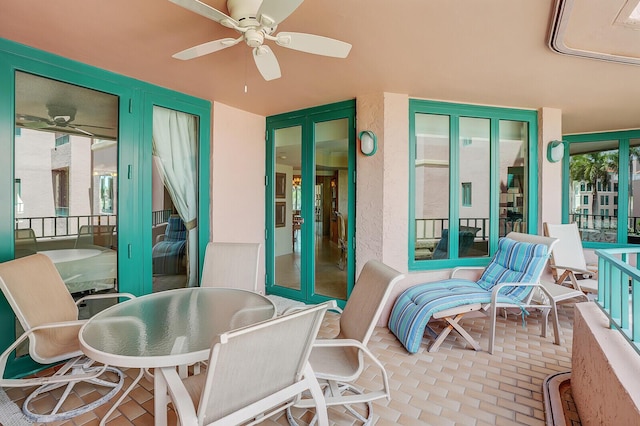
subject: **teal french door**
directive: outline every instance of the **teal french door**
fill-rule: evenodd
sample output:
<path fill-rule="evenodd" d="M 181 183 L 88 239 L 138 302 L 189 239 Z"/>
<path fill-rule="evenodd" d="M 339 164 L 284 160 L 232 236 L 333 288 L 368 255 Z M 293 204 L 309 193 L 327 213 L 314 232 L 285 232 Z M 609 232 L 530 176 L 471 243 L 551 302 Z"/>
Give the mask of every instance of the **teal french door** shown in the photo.
<path fill-rule="evenodd" d="M 152 292 L 152 173 L 153 107 L 160 107 L 185 113 L 195 117 L 197 141 L 197 205 L 198 219 L 190 224 L 197 227 L 197 246 L 189 253 L 197 259 L 193 273 L 198 275 L 209 234 L 209 176 L 210 102 L 174 92 L 11 42 L 0 39 L 0 144 L 5 154 L 0 160 L 0 262 L 20 256 L 16 229 L 33 228 L 39 238 L 37 251 L 48 250 L 39 243 L 74 244 L 79 224 L 64 229 L 61 239 L 59 224 L 73 221 L 58 220 L 53 230 L 55 238 L 49 238 L 45 219 L 107 217 L 109 229 L 114 229 L 110 242 L 105 249 L 116 262 L 116 272 L 110 280 L 115 290 L 140 295 Z M 6 299 L 0 294 L 0 352 L 12 344 L 21 330 Z M 7 366 L 5 377 L 23 375 L 41 368 L 26 355 L 18 354 Z M 107 124 L 80 120 L 90 116 L 89 111 L 116 117 Z M 48 162 L 44 166 L 23 152 L 28 144 L 33 144 L 34 152 L 47 156 Z M 90 209 L 90 213 L 74 213 L 79 196 Z M 75 160 L 75 146 L 84 146 L 88 157 Z M 80 180 L 77 170 L 82 170 L 83 187 L 75 192 L 74 185 Z M 41 189 L 45 197 L 28 194 L 30 188 Z M 63 126 L 48 126 L 47 121 L 64 120 Z M 43 84 L 47 90 L 32 90 L 34 82 Z M 50 209 L 50 213 L 35 212 L 34 207 Z M 34 186 L 35 178 L 48 183 Z M 108 104 L 110 110 L 105 113 L 99 107 Z M 24 112 L 21 108 L 32 108 L 38 113 Z M 28 142 L 24 142 L 36 133 L 42 134 Z"/>
<path fill-rule="evenodd" d="M 287 297 L 310 303 L 331 299 L 346 301 L 354 283 L 355 178 L 355 100 L 337 103 L 267 118 L 266 266 L 267 271 L 266 288 L 268 293 Z"/>

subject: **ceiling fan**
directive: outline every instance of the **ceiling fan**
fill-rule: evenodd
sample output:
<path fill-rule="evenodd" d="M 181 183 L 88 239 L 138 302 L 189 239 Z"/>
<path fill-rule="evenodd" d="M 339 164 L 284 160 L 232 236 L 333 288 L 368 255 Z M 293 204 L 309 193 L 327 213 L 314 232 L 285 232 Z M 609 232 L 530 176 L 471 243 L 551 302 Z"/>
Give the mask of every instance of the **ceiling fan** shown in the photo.
<path fill-rule="evenodd" d="M 102 129 L 111 129 L 108 127 L 97 126 L 86 124 L 73 123 L 76 113 L 76 108 L 71 106 L 52 104 L 47 104 L 48 118 L 39 117 L 25 114 L 15 114 L 19 124 L 26 128 L 35 129 L 62 128 L 69 128 L 93 138 L 94 134 L 78 126 Z"/>
<path fill-rule="evenodd" d="M 270 40 L 283 47 L 308 53 L 339 58 L 346 58 L 350 51 L 351 45 L 345 42 L 312 34 L 292 32 L 282 32 L 274 34 L 278 24 L 285 20 L 304 0 L 227 0 L 228 15 L 198 0 L 168 0 L 173 3 L 221 24 L 240 33 L 238 38 L 225 38 L 204 43 L 177 53 L 172 57 L 183 60 L 192 59 L 218 51 L 235 45 L 242 41 L 252 48 L 254 61 L 261 75 L 268 81 L 282 77 L 280 67 L 275 55 L 269 47 L 264 44 L 265 40 Z"/>

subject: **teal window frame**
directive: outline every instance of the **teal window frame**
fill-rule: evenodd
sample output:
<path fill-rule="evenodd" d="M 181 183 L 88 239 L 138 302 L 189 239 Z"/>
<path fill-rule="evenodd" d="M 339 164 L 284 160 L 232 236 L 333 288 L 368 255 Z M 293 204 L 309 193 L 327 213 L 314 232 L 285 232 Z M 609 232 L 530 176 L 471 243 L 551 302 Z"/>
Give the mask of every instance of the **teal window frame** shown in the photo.
<path fill-rule="evenodd" d="M 589 197 L 588 195 L 584 195 L 583 198 L 583 203 L 584 205 L 588 205 L 589 203 Z"/>
<path fill-rule="evenodd" d="M 498 240 L 499 198 L 499 121 L 519 121 L 528 123 L 528 155 L 527 180 L 528 184 L 527 217 L 528 233 L 537 233 L 538 210 L 538 179 L 537 175 L 538 155 L 537 145 L 538 133 L 538 111 L 481 106 L 413 99 L 409 99 L 409 180 L 408 269 L 412 271 L 430 270 L 464 266 L 486 266 L 497 249 Z M 451 190 L 449 204 L 449 221 L 452 229 L 457 227 L 459 216 L 459 191 L 461 187 L 459 180 L 460 165 L 458 160 L 460 147 L 459 134 L 459 121 L 460 117 L 485 118 L 490 120 L 490 188 L 489 247 L 489 256 L 455 258 L 439 260 L 415 260 L 415 237 L 416 233 L 415 216 L 415 171 L 416 153 L 415 118 L 416 114 L 425 114 L 448 115 L 450 119 L 450 149 L 449 156 L 450 160 L 449 181 Z M 450 253 L 458 253 L 458 239 L 454 238 L 448 240 Z"/>
<path fill-rule="evenodd" d="M 630 140 L 640 139 L 640 129 L 632 129 L 634 130 L 589 133 L 569 135 L 564 135 L 562 140 L 566 142 L 564 156 L 562 162 L 562 223 L 569 223 L 570 194 L 569 189 L 570 180 L 569 169 L 569 164 L 571 145 L 575 144 L 608 141 L 606 142 L 618 141 L 618 158 L 628 158 L 630 150 Z M 629 224 L 629 161 L 621 161 L 618 167 L 618 180 L 617 184 L 618 192 L 617 214 L 615 214 L 618 224 Z M 628 235 L 627 226 L 617 226 L 617 241 L 612 243 L 583 241 L 583 247 L 593 249 L 619 247 L 631 247 L 636 245 L 627 243 Z"/>

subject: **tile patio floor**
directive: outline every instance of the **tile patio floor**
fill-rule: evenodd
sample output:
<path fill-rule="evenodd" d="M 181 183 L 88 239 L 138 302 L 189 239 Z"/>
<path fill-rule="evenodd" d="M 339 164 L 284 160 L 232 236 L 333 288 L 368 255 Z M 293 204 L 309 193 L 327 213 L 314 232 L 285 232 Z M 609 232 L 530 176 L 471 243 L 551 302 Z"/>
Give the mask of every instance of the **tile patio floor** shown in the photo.
<path fill-rule="evenodd" d="M 377 426 L 397 425 L 545 425 L 545 417 L 542 384 L 547 375 L 570 370 L 573 314 L 573 303 L 568 303 L 559 308 L 562 333 L 560 346 L 553 345 L 552 327 L 548 339 L 539 336 L 541 315 L 534 310 L 523 325 L 522 317 L 517 314 L 498 320 L 496 353 L 491 355 L 484 351 L 476 352 L 466 347 L 460 337 L 453 332 L 436 353 L 428 353 L 424 344 L 419 354 L 409 355 L 387 328 L 377 327 L 369 346 L 385 366 L 389 376 L 392 393 L 392 401 L 381 400 L 373 403 Z M 144 379 L 107 423 L 111 425 L 153 425 L 153 385 Z M 485 349 L 488 342 L 487 334 L 488 318 L 464 319 L 463 324 Z M 95 425 L 110 406 L 109 403 L 92 412 L 58 424 L 71 425 Z M 358 425 L 341 410 L 330 409 L 329 416 L 331 425 Z M 329 312 L 320 335 L 331 336 L 337 331 L 337 316 Z M 366 369 L 358 383 L 365 386 L 375 381 L 375 368 Z M 7 394 L 19 404 L 25 395 L 23 389 L 7 389 Z M 283 414 L 261 423 L 268 426 L 288 424 Z M 309 421 L 309 414 L 298 410 L 293 413 L 298 418 Z M 176 424 L 175 414 L 170 408 L 169 424 Z M 126 372 L 135 376 L 136 370 Z"/>

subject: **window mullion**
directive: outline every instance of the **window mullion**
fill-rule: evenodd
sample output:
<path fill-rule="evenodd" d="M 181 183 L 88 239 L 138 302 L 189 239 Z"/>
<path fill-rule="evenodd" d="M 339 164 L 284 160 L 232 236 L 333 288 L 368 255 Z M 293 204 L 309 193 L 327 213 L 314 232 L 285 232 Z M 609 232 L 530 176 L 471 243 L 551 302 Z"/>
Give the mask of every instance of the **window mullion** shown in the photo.
<path fill-rule="evenodd" d="M 460 185 L 460 144 L 459 140 L 460 134 L 460 116 L 451 114 L 450 119 L 449 163 L 450 183 L 449 206 L 449 237 L 448 242 L 450 259 L 457 259 L 459 252 L 459 239 L 450 237 L 459 235 L 459 221 L 460 213 L 459 209 Z"/>
<path fill-rule="evenodd" d="M 619 140 L 619 148 L 618 181 L 618 195 L 617 234 L 617 241 L 626 243 L 628 239 L 628 226 L 629 222 L 628 218 L 629 214 L 629 185 L 634 182 L 629 182 L 630 173 L 629 166 L 630 142 L 628 138 L 623 138 Z"/>
<path fill-rule="evenodd" d="M 499 235 L 499 223 L 500 179 L 499 134 L 499 118 L 490 118 L 490 204 L 489 227 L 490 231 L 489 240 L 489 254 L 491 255 L 497 250 L 497 246 Z"/>

